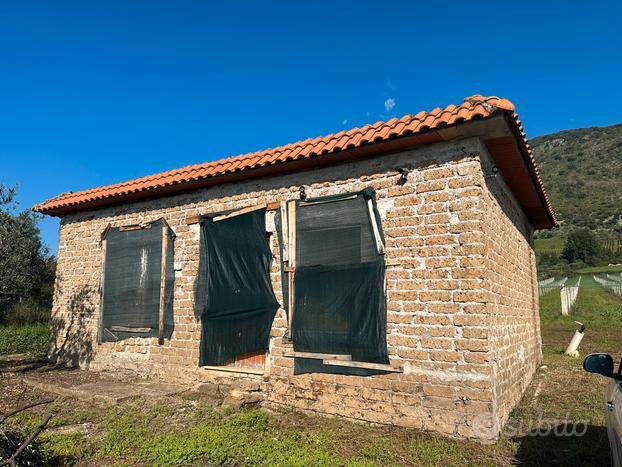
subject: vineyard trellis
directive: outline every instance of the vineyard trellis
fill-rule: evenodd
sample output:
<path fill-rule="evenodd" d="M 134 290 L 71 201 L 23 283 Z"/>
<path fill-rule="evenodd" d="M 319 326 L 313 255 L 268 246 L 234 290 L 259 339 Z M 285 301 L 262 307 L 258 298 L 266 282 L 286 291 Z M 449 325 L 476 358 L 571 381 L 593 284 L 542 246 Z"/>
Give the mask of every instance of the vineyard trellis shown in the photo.
<path fill-rule="evenodd" d="M 561 304 L 561 309 L 562 315 L 568 315 L 570 312 L 577 299 L 581 283 L 581 275 L 578 281 L 574 286 L 563 286 L 560 288 Z"/>
<path fill-rule="evenodd" d="M 605 279 L 601 277 L 594 275 L 593 277 L 594 281 L 603 287 L 608 289 L 615 294 L 622 297 L 622 277 L 618 280 Z M 609 274 L 606 275 L 609 277 Z"/>
<path fill-rule="evenodd" d="M 563 287 L 568 279 L 568 277 L 564 277 L 556 281 L 555 278 L 550 278 L 543 280 L 538 283 L 539 295 L 540 297 L 556 289 Z"/>

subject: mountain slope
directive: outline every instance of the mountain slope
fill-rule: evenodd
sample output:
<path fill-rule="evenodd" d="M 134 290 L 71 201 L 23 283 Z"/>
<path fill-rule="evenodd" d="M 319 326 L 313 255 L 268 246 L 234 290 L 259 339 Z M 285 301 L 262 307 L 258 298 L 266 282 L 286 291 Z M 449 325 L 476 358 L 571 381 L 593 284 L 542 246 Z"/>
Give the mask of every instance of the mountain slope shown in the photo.
<path fill-rule="evenodd" d="M 543 181 L 553 207 L 560 222 L 562 232 L 575 226 L 622 231 L 622 124 L 612 126 L 577 129 L 564 131 L 535 138 L 530 141 L 540 168 Z"/>

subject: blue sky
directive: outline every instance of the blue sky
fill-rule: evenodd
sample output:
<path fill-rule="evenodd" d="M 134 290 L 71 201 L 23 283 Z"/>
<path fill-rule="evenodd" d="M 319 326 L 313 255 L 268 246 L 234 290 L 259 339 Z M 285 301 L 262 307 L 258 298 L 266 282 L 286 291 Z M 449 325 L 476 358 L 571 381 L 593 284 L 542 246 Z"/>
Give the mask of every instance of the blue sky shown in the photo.
<path fill-rule="evenodd" d="M 325 2 L 278 2 L 138 1 L 40 2 L 22 1 L 0 4 L 0 183 L 19 186 L 19 198 L 24 208 L 57 194 L 124 180 L 184 165 L 274 146 L 383 119 L 460 102 L 465 97 L 477 93 L 508 97 L 514 102 L 530 137 L 564 129 L 622 122 L 622 40 L 621 29 L 622 2 Z M 49 218 L 41 223 L 43 238 L 53 252 L 57 248 L 58 220 Z"/>

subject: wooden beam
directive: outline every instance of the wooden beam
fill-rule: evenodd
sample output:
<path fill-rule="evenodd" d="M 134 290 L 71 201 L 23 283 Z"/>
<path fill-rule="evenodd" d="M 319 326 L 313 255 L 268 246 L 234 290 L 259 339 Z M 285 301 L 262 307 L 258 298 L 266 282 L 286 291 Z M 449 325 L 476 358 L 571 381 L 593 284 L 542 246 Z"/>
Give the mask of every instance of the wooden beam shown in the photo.
<path fill-rule="evenodd" d="M 146 333 L 151 332 L 152 328 L 144 327 L 133 327 L 114 325 L 115 326 L 110 326 L 110 331 L 117 332 L 142 333 Z"/>
<path fill-rule="evenodd" d="M 106 237 L 108 232 L 111 228 L 111 225 L 110 222 L 102 232 L 100 236 L 100 242 L 99 244 L 101 247 Z"/>
<path fill-rule="evenodd" d="M 167 265 L 169 242 L 169 229 L 167 223 L 163 221 L 162 226 L 161 274 L 160 285 L 159 319 L 158 336 L 158 341 L 159 345 L 163 345 L 164 341 L 165 314 L 166 312 L 166 281 Z"/>
<path fill-rule="evenodd" d="M 323 364 L 327 365 L 348 367 L 355 368 L 369 369 L 385 371 L 399 373 L 403 373 L 404 371 L 403 367 L 395 365 L 353 361 L 344 361 L 330 360 L 326 359 L 328 360 L 323 360 Z"/>
<path fill-rule="evenodd" d="M 152 224 L 151 221 L 150 223 L 144 224 L 138 224 L 122 226 L 119 227 L 119 231 L 129 231 L 140 230 L 144 229 L 151 228 Z"/>
<path fill-rule="evenodd" d="M 294 268 L 296 267 L 296 202 L 294 201 L 287 202 L 288 216 L 288 266 Z"/>
<path fill-rule="evenodd" d="M 235 211 L 229 214 L 221 216 L 218 216 L 213 219 L 215 221 L 219 220 L 223 220 L 223 218 L 233 217 L 235 215 L 243 214 L 247 212 L 251 212 L 252 210 L 259 209 L 265 207 L 267 211 L 274 210 L 278 210 L 281 204 L 282 203 L 276 202 L 272 202 L 265 205 L 252 206 L 238 211 Z M 186 218 L 186 224 L 191 225 L 199 223 L 201 215 L 193 215 Z M 243 210 L 245 212 L 239 212 Z"/>
<path fill-rule="evenodd" d="M 266 205 L 264 202 L 263 204 L 257 205 L 252 206 L 234 211 L 228 214 L 219 216 L 212 218 L 213 222 L 218 222 L 224 220 L 241 215 L 258 210 L 262 209 L 266 209 Z"/>
<path fill-rule="evenodd" d="M 97 338 L 97 342 L 102 343 L 103 322 L 104 302 L 105 273 L 106 261 L 107 243 L 107 239 L 105 235 L 111 226 L 109 224 L 104 231 L 102 235 L 101 246 L 101 252 L 102 256 L 101 260 L 100 281 L 100 288 L 99 292 L 100 296 L 99 311 L 99 317 Z"/>
<path fill-rule="evenodd" d="M 193 216 L 188 216 L 186 219 L 186 224 L 189 225 L 198 224 L 200 220 L 200 216 L 198 215 L 191 215 Z"/>
<path fill-rule="evenodd" d="M 294 312 L 295 277 L 296 259 L 296 201 L 291 201 L 287 203 L 288 215 L 288 280 L 288 334 L 289 338 L 292 338 L 292 327 Z"/>
<path fill-rule="evenodd" d="M 379 254 L 385 254 L 385 249 L 384 244 L 383 244 L 374 210 L 373 203 L 371 198 L 367 200 L 367 205 L 371 224 L 376 244 L 377 248 Z"/>
<path fill-rule="evenodd" d="M 200 367 L 201 368 L 207 370 L 214 371 L 218 371 L 240 373 L 262 375 L 264 374 L 264 369 L 246 368 L 226 366 L 217 366 L 205 365 Z"/>
<path fill-rule="evenodd" d="M 358 196 L 357 194 L 354 195 L 342 198 L 325 200 L 311 201 L 307 202 L 308 201 L 302 201 L 300 202 L 300 206 L 309 206 L 323 204 L 343 201 L 348 200 L 356 199 Z"/>
<path fill-rule="evenodd" d="M 351 361 L 353 356 L 344 354 L 331 354 L 308 352 L 287 351 L 283 353 L 283 357 L 290 358 L 303 358 L 323 360 Z"/>
<path fill-rule="evenodd" d="M 284 200 L 280 205 L 281 223 L 282 254 L 283 257 L 281 258 L 282 262 L 288 262 L 288 249 L 289 251 L 288 242 L 289 238 L 288 225 L 288 219 L 287 204 Z"/>

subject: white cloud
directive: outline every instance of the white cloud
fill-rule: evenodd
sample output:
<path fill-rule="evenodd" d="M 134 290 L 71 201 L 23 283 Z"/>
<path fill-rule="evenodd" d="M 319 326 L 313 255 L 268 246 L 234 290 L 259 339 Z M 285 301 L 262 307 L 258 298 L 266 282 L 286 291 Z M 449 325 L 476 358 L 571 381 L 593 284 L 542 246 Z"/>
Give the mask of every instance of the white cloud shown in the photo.
<path fill-rule="evenodd" d="M 395 107 L 396 103 L 395 99 L 391 98 L 387 98 L 384 103 L 384 107 L 386 112 L 389 112 Z"/>

